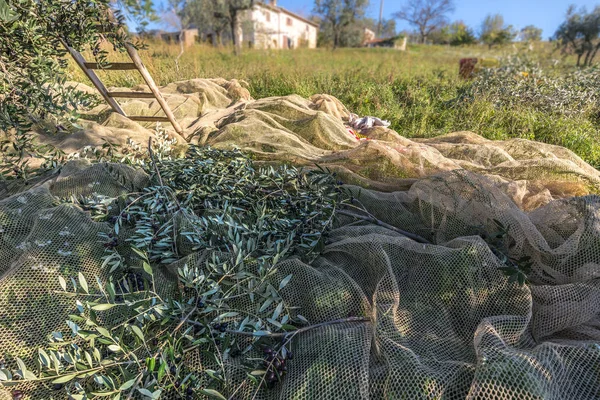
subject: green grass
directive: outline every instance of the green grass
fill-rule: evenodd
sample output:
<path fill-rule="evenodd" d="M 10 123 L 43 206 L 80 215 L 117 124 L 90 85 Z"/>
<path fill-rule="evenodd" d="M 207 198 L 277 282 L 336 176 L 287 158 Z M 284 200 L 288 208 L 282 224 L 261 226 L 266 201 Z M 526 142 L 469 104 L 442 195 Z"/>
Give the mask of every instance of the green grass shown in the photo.
<path fill-rule="evenodd" d="M 353 112 L 360 115 L 371 115 L 390 120 L 394 130 L 406 137 L 428 137 L 461 130 L 473 131 L 490 139 L 524 138 L 567 147 L 595 166 L 600 166 L 600 133 L 597 115 L 583 114 L 569 116 L 555 113 L 551 114 L 527 105 L 508 108 L 495 106 L 494 99 L 481 96 L 471 101 L 457 101 L 458 97 L 468 89 L 470 83 L 458 79 L 458 60 L 463 57 L 496 57 L 525 51 L 511 47 L 489 50 L 484 46 L 457 48 L 438 46 L 410 46 L 407 52 L 384 49 L 360 49 L 273 51 L 246 50 L 241 56 L 235 57 L 230 50 L 198 46 L 187 49 L 176 64 L 179 47 L 151 42 L 141 54 L 156 82 L 162 85 L 175 81 L 201 77 L 206 78 L 220 77 L 247 81 L 254 98 L 295 94 L 307 97 L 317 93 L 327 93 L 336 96 Z M 100 72 L 109 86 L 132 86 L 142 82 L 136 72 Z M 532 55 L 545 66 L 561 56 L 548 44 L 541 44 Z M 73 66 L 72 79 L 85 81 L 82 73 Z M 558 70 L 568 71 L 572 60 L 566 60 Z M 113 61 L 124 60 L 124 56 L 117 54 Z"/>

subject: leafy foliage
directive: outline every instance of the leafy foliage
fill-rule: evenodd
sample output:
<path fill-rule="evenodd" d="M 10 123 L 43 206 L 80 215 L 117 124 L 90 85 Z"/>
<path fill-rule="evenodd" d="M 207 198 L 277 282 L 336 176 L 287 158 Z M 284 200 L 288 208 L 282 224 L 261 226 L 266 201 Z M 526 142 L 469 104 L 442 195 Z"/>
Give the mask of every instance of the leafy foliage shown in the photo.
<path fill-rule="evenodd" d="M 200 0 L 190 0 L 182 1 L 176 0 L 171 2 L 179 3 L 179 9 L 182 10 L 180 17 L 194 22 L 198 26 L 210 27 L 215 30 L 219 41 L 223 39 L 223 33 L 228 26 L 233 43 L 235 54 L 239 54 L 242 47 L 241 39 L 242 33 L 242 12 L 251 9 L 257 3 L 253 0 L 218 0 L 214 1 Z"/>
<path fill-rule="evenodd" d="M 536 108 L 547 113 L 566 115 L 587 114 L 591 116 L 598 112 L 597 104 L 600 99 L 600 93 L 598 89 L 600 82 L 600 70 L 596 68 L 589 68 L 561 74 L 556 74 L 549 68 L 543 69 L 539 63 L 526 57 L 511 56 L 502 60 L 500 68 L 484 68 L 478 75 L 465 95 L 471 97 L 486 97 L 493 100 L 497 107 L 513 107 L 521 105 L 525 105 Z"/>
<path fill-rule="evenodd" d="M 321 18 L 321 28 L 328 37 L 326 40 L 331 42 L 334 48 L 341 47 L 347 45 L 345 35 L 350 32 L 355 32 L 352 25 L 358 19 L 364 15 L 368 2 L 367 0 L 316 0 L 313 11 L 317 15 Z"/>
<path fill-rule="evenodd" d="M 566 19 L 558 28 L 555 34 L 555 38 L 561 42 L 562 50 L 565 54 L 573 53 L 577 55 L 577 66 L 587 66 L 591 65 L 600 47 L 600 6 L 597 6 L 593 11 L 588 13 L 584 6 L 578 12 L 574 6 L 570 6 L 567 12 Z"/>
<path fill-rule="evenodd" d="M 65 44 L 79 50 L 91 46 L 98 62 L 106 63 L 106 52 L 100 49 L 100 42 L 107 40 L 120 50 L 128 39 L 122 30 L 122 16 L 117 13 L 114 19 L 106 18 L 110 0 L 102 0 L 93 2 L 14 0 L 0 2 L 0 129 L 6 135 L 1 139 L 0 174 L 4 179 L 23 178 L 29 176 L 28 157 L 33 154 L 52 157 L 47 148 L 36 145 L 29 132 L 33 127 L 64 131 L 74 124 L 78 110 L 94 105 L 98 99 L 65 85 L 66 80 L 65 69 L 67 65 Z"/>
<path fill-rule="evenodd" d="M 521 30 L 519 34 L 521 40 L 525 42 L 532 42 L 541 41 L 542 39 L 542 29 L 539 28 L 533 25 L 528 25 L 521 29 Z"/>
<path fill-rule="evenodd" d="M 6 386 L 25 380 L 44 381 L 66 391 L 73 399 L 84 399 L 107 396 L 115 399 L 136 396 L 155 400 L 168 393 L 191 399 L 198 395 L 220 398 L 236 389 L 225 364 L 228 359 L 244 356 L 243 368 L 257 389 L 277 384 L 285 375 L 287 362 L 292 359 L 291 342 L 298 327 L 309 323 L 294 306 L 284 301 L 281 293 L 294 278 L 278 272 L 278 264 L 289 257 L 299 257 L 308 261 L 319 252 L 337 209 L 348 201 L 348 196 L 327 171 L 303 171 L 290 167 L 258 167 L 240 151 L 221 151 L 208 148 L 191 147 L 185 159 L 173 159 L 162 154 L 145 166 L 152 174 L 151 185 L 142 192 L 113 199 L 97 196 L 76 200 L 97 221 L 111 222 L 112 232 L 102 235 L 105 249 L 104 265 L 110 273 L 109 279 L 88 282 L 84 275 L 58 279 L 64 295 L 74 298 L 76 310 L 67 323 L 69 330 L 53 333 L 48 346 L 38 351 L 39 374 L 19 359 L 15 370 L 1 369 L 0 380 Z M 164 279 L 167 264 L 176 271 L 176 285 L 169 285 Z M 203 368 L 192 367 L 187 357 L 199 353 Z M 197 253 L 200 258 L 186 257 Z"/>
<path fill-rule="evenodd" d="M 500 45 L 512 42 L 516 35 L 512 26 L 510 25 L 505 25 L 503 16 L 499 14 L 487 15 L 482 24 L 480 35 L 481 42 L 487 44 L 490 48 L 495 45 Z"/>
<path fill-rule="evenodd" d="M 509 231 L 510 227 L 503 224 L 499 221 L 494 219 L 493 221 L 496 226 L 497 230 L 489 234 L 485 233 L 481 236 L 487 243 L 494 254 L 505 266 L 499 269 L 508 277 L 509 282 L 516 282 L 522 286 L 528 281 L 528 275 L 531 273 L 533 264 L 530 256 L 525 256 L 518 259 L 508 256 L 511 244 L 511 239 L 509 235 Z"/>
<path fill-rule="evenodd" d="M 449 44 L 453 46 L 469 45 L 477 43 L 477 39 L 471 28 L 461 21 L 457 21 L 452 24 L 437 28 L 428 35 L 429 39 L 435 44 Z"/>

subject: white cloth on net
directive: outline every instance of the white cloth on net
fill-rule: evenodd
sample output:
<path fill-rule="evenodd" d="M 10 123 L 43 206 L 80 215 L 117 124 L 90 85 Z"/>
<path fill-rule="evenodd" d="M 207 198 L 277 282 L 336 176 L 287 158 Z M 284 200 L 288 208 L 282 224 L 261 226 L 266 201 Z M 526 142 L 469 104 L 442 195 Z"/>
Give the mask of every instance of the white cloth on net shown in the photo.
<path fill-rule="evenodd" d="M 360 117 L 355 114 L 350 114 L 349 125 L 353 128 L 360 131 L 361 130 L 368 129 L 374 127 L 381 126 L 386 128 L 390 126 L 390 122 L 379 118 L 370 116 Z"/>

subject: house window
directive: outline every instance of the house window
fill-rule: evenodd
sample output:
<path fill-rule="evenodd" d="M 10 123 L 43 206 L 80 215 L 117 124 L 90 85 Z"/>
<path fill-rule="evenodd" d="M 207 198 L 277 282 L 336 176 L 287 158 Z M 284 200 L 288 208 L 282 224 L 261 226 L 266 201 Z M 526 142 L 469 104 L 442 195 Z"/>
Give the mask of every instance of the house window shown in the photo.
<path fill-rule="evenodd" d="M 293 24 L 293 22 L 291 18 L 287 18 L 286 24 L 288 25 L 286 26 L 292 26 Z"/>
<path fill-rule="evenodd" d="M 306 32 L 309 32 L 310 28 L 309 29 L 309 25 L 306 25 Z"/>
<path fill-rule="evenodd" d="M 271 22 L 271 14 L 272 13 L 268 12 L 266 14 L 266 20 L 267 22 Z"/>

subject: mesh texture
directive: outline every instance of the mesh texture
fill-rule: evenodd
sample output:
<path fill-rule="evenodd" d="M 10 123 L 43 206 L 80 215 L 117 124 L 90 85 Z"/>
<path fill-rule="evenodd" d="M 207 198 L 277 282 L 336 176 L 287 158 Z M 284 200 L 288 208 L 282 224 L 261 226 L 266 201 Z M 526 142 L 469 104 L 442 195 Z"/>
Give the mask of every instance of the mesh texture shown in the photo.
<path fill-rule="evenodd" d="M 331 325 L 298 335 L 292 344 L 295 357 L 283 382 L 271 390 L 262 390 L 255 396 L 253 386 L 242 387 L 235 399 L 600 399 L 600 197 L 588 196 L 554 200 L 531 212 L 521 210 L 493 179 L 460 169 L 417 180 L 408 191 L 378 192 L 348 186 L 374 216 L 390 225 L 430 238 L 436 245 L 421 245 L 381 226 L 339 219 L 321 256 L 310 265 L 294 259 L 279 263 L 279 279 L 293 273 L 293 278 L 281 293 L 287 305 L 297 306 L 312 324 L 355 316 L 369 316 L 370 322 Z M 79 161 L 68 164 L 60 173 L 0 201 L 0 354 L 6 358 L 13 356 L 30 359 L 52 331 L 61 330 L 73 307 L 72 299 L 64 299 L 53 292 L 59 290 L 58 275 L 75 276 L 79 271 L 88 276 L 107 277 L 100 260 L 105 251 L 97 234 L 110 230 L 107 224 L 94 222 L 78 207 L 59 203 L 57 199 L 94 193 L 115 196 L 143 188 L 149 180 L 145 173 L 117 164 L 91 164 Z M 508 227 L 511 257 L 531 256 L 534 263 L 530 284 L 522 287 L 510 282 L 498 269 L 503 265 L 478 234 L 493 227 L 493 218 Z M 200 252 L 156 272 L 162 292 L 171 293 L 177 283 L 172 272 L 184 263 L 199 264 L 207 254 Z M 21 385 L 31 399 L 63 398 L 61 394 L 38 384 Z M 190 352 L 185 360 L 191 368 L 207 367 L 201 353 Z M 237 361 L 231 360 L 226 367 L 233 382 L 244 379 Z M 0 391 L 0 400 L 11 398 L 7 391 Z"/>

